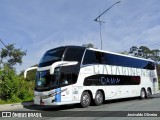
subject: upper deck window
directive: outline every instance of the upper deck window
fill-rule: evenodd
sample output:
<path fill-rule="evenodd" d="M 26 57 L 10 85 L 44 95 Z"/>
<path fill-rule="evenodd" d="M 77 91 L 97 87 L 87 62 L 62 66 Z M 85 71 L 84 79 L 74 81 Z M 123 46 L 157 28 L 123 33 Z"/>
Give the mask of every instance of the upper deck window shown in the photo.
<path fill-rule="evenodd" d="M 150 61 L 139 59 L 129 57 L 118 55 L 113 54 L 109 53 L 99 52 L 98 51 L 86 50 L 86 51 L 83 62 L 84 66 L 86 64 L 104 64 L 118 66 L 128 67 L 137 68 L 143 69 L 154 70 L 155 68 L 155 63 Z"/>
<path fill-rule="evenodd" d="M 76 62 L 81 63 L 81 61 L 85 48 L 77 47 L 68 47 L 66 50 L 65 55 L 63 61 L 78 61 Z"/>
<path fill-rule="evenodd" d="M 105 55 L 104 53 L 99 52 L 95 51 L 87 50 L 85 54 L 83 64 L 106 64 Z"/>
<path fill-rule="evenodd" d="M 50 50 L 45 53 L 41 59 L 38 67 L 43 67 L 52 65 L 54 62 L 61 61 L 63 53 L 64 53 L 65 47 L 60 47 L 62 48 L 58 48 Z"/>

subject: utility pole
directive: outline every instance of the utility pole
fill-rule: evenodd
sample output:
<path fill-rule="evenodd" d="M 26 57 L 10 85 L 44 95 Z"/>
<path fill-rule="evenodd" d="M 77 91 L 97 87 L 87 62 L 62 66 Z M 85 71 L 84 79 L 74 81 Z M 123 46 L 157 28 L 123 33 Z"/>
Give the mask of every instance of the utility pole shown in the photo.
<path fill-rule="evenodd" d="M 102 21 L 101 21 L 100 17 L 109 10 L 115 5 L 121 2 L 122 1 L 119 1 L 117 2 L 112 5 L 107 9 L 103 12 L 100 14 L 100 12 L 98 17 L 95 17 L 97 18 L 93 21 L 99 22 L 100 28 L 100 33 L 101 47 L 101 51 L 102 49 L 102 30 L 101 29 L 102 23 L 106 23 Z"/>

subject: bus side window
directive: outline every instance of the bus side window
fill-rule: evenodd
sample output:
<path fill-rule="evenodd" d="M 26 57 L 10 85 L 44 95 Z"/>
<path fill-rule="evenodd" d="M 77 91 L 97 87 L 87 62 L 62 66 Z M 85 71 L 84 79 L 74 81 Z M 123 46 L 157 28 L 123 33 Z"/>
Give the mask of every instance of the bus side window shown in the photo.
<path fill-rule="evenodd" d="M 96 64 L 97 62 L 96 55 L 95 57 L 95 52 L 90 50 L 86 50 L 83 62 L 83 64 Z"/>
<path fill-rule="evenodd" d="M 153 70 L 155 69 L 155 64 L 153 62 L 149 62 L 148 65 L 148 69 Z"/>
<path fill-rule="evenodd" d="M 105 53 L 103 53 L 95 51 L 87 50 L 84 57 L 83 64 L 106 64 Z"/>
<path fill-rule="evenodd" d="M 106 54 L 105 55 L 106 64 L 111 65 L 115 65 L 115 59 L 114 55 L 108 53 Z"/>
<path fill-rule="evenodd" d="M 78 61 L 80 64 L 84 51 L 84 49 L 82 48 L 68 48 L 66 51 L 64 59 L 64 61 Z"/>
<path fill-rule="evenodd" d="M 102 64 L 106 64 L 105 55 L 104 53 L 99 52 L 95 52 L 96 59 L 96 63 Z"/>

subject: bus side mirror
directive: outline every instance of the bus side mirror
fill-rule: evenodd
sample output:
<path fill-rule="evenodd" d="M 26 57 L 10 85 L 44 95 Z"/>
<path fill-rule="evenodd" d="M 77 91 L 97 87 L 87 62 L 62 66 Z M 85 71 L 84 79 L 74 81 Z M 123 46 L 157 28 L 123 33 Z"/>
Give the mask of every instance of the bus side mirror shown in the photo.
<path fill-rule="evenodd" d="M 56 67 L 65 66 L 75 65 L 79 63 L 76 61 L 59 61 L 54 63 L 53 63 L 50 68 L 50 74 L 53 74 Z"/>
<path fill-rule="evenodd" d="M 28 70 L 29 71 L 35 69 L 39 68 L 37 67 L 30 67 L 32 68 L 27 68 L 29 69 L 25 70 L 24 74 L 24 78 L 26 78 Z"/>

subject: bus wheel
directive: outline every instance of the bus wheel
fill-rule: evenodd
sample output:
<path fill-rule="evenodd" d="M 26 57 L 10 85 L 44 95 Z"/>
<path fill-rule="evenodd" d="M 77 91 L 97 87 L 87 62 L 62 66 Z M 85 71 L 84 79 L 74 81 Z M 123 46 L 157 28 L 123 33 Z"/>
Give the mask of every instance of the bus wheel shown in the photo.
<path fill-rule="evenodd" d="M 91 98 L 89 93 L 85 91 L 84 93 L 83 91 L 81 98 L 81 102 L 80 102 L 82 107 L 84 108 L 89 106 L 91 102 Z"/>
<path fill-rule="evenodd" d="M 146 97 L 147 99 L 151 98 L 151 96 L 152 94 L 150 89 L 147 89 L 147 93 Z"/>
<path fill-rule="evenodd" d="M 141 89 L 140 97 L 141 99 L 145 99 L 146 95 L 145 89 Z"/>
<path fill-rule="evenodd" d="M 97 91 L 96 93 L 95 100 L 94 98 L 95 105 L 98 105 L 96 106 L 103 104 L 103 95 L 101 91 Z"/>

